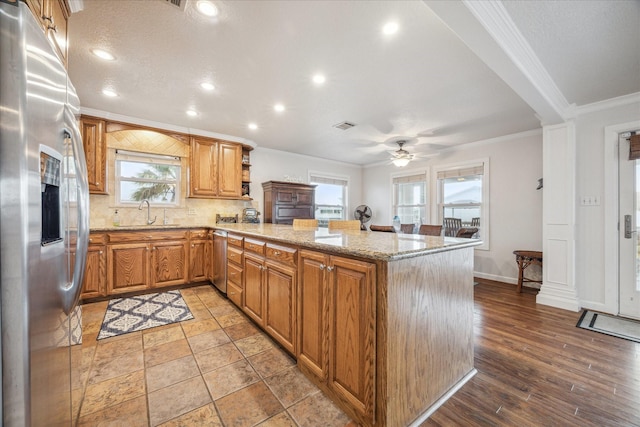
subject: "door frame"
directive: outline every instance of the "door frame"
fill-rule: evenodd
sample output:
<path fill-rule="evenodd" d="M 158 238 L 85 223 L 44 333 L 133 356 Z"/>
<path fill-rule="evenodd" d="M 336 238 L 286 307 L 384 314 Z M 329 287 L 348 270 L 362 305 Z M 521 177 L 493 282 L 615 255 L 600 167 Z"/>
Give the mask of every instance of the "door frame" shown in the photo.
<path fill-rule="evenodd" d="M 620 133 L 628 132 L 640 129 L 640 121 L 633 121 L 604 127 L 604 192 L 603 196 L 604 214 L 604 303 L 601 308 L 593 307 L 605 312 L 615 314 L 619 314 L 619 234 L 618 230 L 619 212 L 619 186 L 618 182 L 619 166 L 618 141 Z"/>

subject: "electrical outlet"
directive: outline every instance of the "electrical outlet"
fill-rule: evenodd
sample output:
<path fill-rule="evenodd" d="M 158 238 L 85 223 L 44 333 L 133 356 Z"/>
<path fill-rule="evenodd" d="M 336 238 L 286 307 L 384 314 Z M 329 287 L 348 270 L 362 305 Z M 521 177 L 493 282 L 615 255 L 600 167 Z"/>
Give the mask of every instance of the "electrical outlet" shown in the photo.
<path fill-rule="evenodd" d="M 195 208 L 189 208 L 188 211 L 188 215 L 193 216 L 197 215 L 196 214 L 196 212 Z"/>

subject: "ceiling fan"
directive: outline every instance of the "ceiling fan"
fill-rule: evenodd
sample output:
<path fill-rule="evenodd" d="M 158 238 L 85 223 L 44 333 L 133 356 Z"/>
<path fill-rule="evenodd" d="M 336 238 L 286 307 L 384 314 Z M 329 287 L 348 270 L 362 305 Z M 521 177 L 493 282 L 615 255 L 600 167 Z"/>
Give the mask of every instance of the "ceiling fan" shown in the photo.
<path fill-rule="evenodd" d="M 402 146 L 408 141 L 404 140 L 399 140 L 395 142 L 399 145 L 399 149 L 391 153 L 392 155 L 390 159 L 395 166 L 399 167 L 403 167 L 407 165 L 410 161 L 414 159 L 414 155 L 405 150 Z"/>

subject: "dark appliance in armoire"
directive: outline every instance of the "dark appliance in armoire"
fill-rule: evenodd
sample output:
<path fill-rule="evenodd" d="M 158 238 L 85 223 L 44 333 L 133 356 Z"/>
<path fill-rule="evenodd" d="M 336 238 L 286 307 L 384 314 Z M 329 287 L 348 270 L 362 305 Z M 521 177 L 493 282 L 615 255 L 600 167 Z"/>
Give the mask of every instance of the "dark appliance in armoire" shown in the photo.
<path fill-rule="evenodd" d="M 269 181 L 262 183 L 264 191 L 264 222 L 278 224 L 292 224 L 294 218 L 307 219 L 313 219 L 315 210 L 315 185 L 277 181 Z"/>

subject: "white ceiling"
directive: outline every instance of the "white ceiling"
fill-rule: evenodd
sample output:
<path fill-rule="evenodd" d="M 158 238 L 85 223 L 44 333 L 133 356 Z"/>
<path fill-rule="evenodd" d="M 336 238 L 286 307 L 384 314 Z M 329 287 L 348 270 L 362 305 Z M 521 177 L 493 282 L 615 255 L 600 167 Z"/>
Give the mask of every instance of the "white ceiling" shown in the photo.
<path fill-rule="evenodd" d="M 447 147 L 539 128 L 543 110 L 498 71 L 491 59 L 483 56 L 468 38 L 456 35 L 450 16 L 440 10 L 453 4 L 445 1 L 432 9 L 423 1 L 243 1 L 215 0 L 221 13 L 213 22 L 195 11 L 195 0 L 188 0 L 184 11 L 161 0 L 84 0 L 84 10 L 72 15 L 69 22 L 69 72 L 84 108 L 250 140 L 263 147 L 364 165 L 388 160 L 395 139 L 413 138 L 405 147 L 409 152 L 427 155 Z M 640 91 L 640 1 L 588 1 L 507 1 L 504 7 L 567 102 L 580 105 Z M 108 49 L 118 60 L 106 63 L 89 53 L 92 48 Z M 381 27 L 392 19 L 399 24 L 399 31 L 391 37 L 383 36 Z M 310 80 L 317 71 L 326 75 L 327 82 L 319 88 Z M 345 120 L 356 124 L 354 128 L 344 131 L 331 126 Z M 210 79 L 217 88 L 206 94 L 198 84 Z M 117 98 L 106 98 L 100 91 L 108 86 L 120 93 Z M 272 110 L 277 101 L 287 106 L 282 114 Z M 201 113 L 191 118 L 184 112 L 193 107 Z M 260 129 L 253 131 L 247 128 L 247 123 L 256 122 Z"/>

